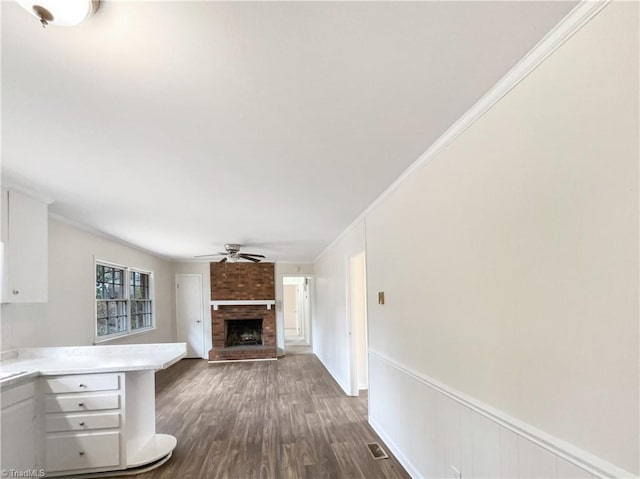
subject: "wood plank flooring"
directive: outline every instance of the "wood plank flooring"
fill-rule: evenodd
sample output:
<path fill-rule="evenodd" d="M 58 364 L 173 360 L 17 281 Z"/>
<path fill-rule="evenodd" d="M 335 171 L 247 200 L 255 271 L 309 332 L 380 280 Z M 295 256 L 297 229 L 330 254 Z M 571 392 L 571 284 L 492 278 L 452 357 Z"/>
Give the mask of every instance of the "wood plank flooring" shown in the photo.
<path fill-rule="evenodd" d="M 366 446 L 366 442 L 380 441 L 366 421 L 366 395 L 355 399 L 346 396 L 313 354 L 289 355 L 276 361 L 210 364 L 203 360 L 188 359 L 156 374 L 157 432 L 174 434 L 179 442 L 173 457 L 158 469 L 136 476 L 137 479 L 193 479 L 220 478 L 228 479 L 403 478 L 410 477 L 393 456 L 386 460 L 373 460 Z"/>

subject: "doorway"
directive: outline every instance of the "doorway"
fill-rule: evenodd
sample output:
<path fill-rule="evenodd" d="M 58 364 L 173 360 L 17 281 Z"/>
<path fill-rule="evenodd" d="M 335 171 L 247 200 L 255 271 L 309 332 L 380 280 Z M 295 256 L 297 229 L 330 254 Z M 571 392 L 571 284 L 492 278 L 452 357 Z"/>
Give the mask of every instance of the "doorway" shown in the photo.
<path fill-rule="evenodd" d="M 186 342 L 187 346 L 187 358 L 204 358 L 204 337 L 203 306 L 202 275 L 198 274 L 175 274 L 176 302 L 177 342 Z"/>
<path fill-rule="evenodd" d="M 368 389 L 368 353 L 367 320 L 366 279 L 366 267 L 365 256 L 364 252 L 350 257 L 348 267 L 349 273 L 348 278 L 349 306 L 350 354 L 351 391 L 353 396 L 358 396 L 360 392 Z"/>
<path fill-rule="evenodd" d="M 311 354 L 311 323 L 310 319 L 311 313 L 310 298 L 311 278 L 302 276 L 283 276 L 283 286 L 282 309 L 284 326 L 285 354 Z"/>

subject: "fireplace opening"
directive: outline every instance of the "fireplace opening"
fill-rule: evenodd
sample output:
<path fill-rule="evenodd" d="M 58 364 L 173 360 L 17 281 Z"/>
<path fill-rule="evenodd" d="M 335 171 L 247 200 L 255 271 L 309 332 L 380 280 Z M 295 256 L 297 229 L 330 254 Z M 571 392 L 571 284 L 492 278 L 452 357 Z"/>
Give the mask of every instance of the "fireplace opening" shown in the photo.
<path fill-rule="evenodd" d="M 263 319 L 242 319 L 240 320 L 225 320 L 225 347 L 259 345 L 263 345 L 262 337 L 263 327 Z"/>

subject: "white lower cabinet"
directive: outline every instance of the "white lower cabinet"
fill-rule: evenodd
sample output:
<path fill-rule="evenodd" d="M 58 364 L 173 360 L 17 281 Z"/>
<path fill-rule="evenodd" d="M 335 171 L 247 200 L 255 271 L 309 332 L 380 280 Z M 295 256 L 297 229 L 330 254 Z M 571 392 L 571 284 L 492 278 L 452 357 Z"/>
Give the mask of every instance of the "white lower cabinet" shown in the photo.
<path fill-rule="evenodd" d="M 36 423 L 36 407 L 34 381 L 3 389 L 0 396 L 1 405 L 0 418 L 1 425 L 0 452 L 0 470 L 5 471 L 31 471 L 36 469 L 37 440 Z"/>
<path fill-rule="evenodd" d="M 175 437 L 165 434 L 157 434 L 155 428 L 155 370 L 42 376 L 14 386 L 3 387 L 0 395 L 1 417 L 0 470 L 12 470 L 19 474 L 41 475 L 43 471 L 47 477 L 69 477 L 129 469 L 152 464 L 156 467 L 168 460 L 177 443 Z"/>
<path fill-rule="evenodd" d="M 95 472 L 125 468 L 123 449 L 122 430 L 124 410 L 124 373 L 105 373 L 103 374 L 73 375 L 43 378 L 41 385 L 44 396 L 45 460 L 45 469 L 50 476 Z"/>

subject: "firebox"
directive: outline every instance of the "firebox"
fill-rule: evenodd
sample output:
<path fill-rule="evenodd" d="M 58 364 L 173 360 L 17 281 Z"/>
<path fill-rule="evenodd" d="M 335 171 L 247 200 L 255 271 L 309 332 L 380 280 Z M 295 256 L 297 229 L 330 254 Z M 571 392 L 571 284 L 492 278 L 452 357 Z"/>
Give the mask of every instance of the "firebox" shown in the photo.
<path fill-rule="evenodd" d="M 262 337 L 263 333 L 263 319 L 237 319 L 235 320 L 225 320 L 225 347 L 259 345 L 263 345 L 263 341 Z"/>

